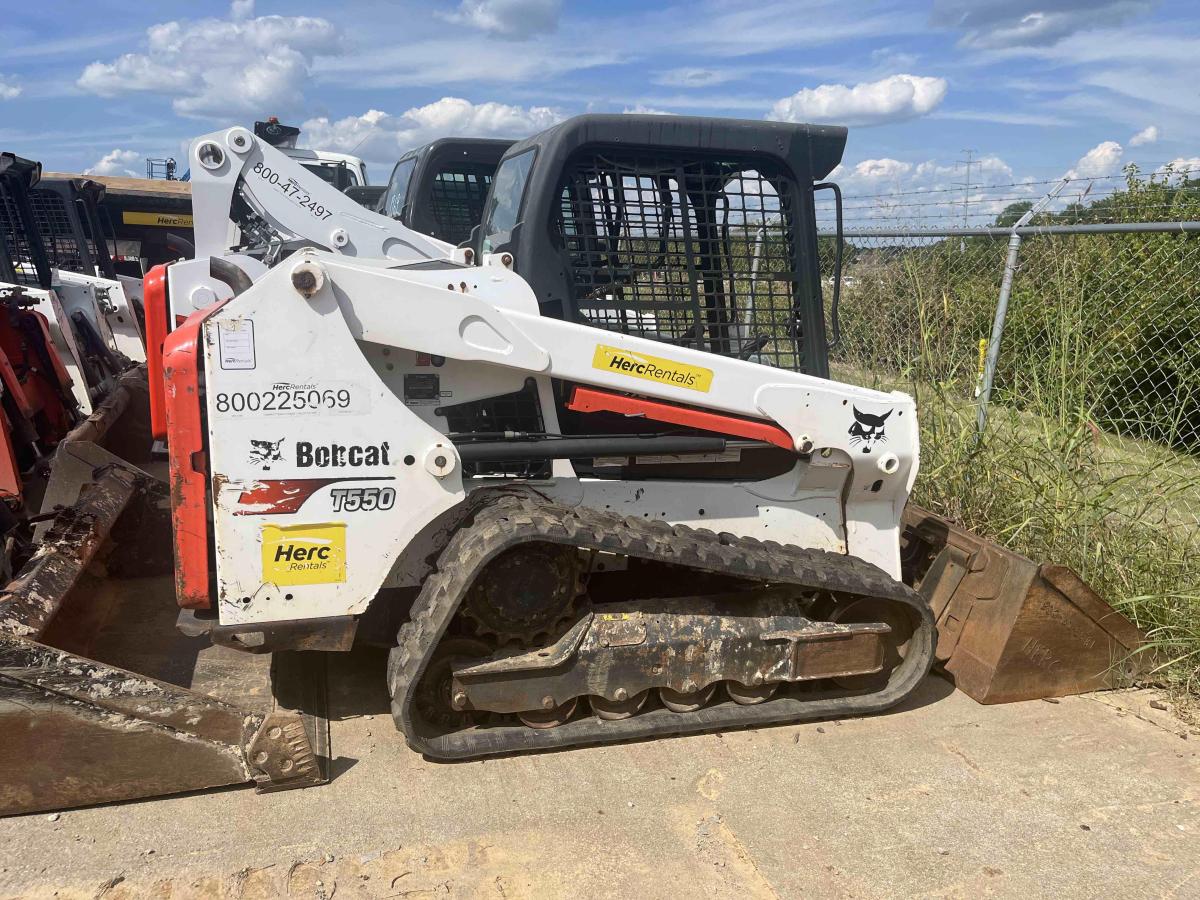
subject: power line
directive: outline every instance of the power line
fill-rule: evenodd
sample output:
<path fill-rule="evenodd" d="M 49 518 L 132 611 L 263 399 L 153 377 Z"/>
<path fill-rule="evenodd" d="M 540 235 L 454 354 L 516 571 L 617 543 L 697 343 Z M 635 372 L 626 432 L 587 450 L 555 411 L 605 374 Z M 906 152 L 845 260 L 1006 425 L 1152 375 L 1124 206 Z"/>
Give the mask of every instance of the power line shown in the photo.
<path fill-rule="evenodd" d="M 961 190 L 961 183 L 955 186 L 946 188 L 917 189 L 906 191 L 891 192 L 884 194 L 844 194 L 844 199 L 858 199 L 880 197 L 894 197 L 957 192 Z M 983 191 L 1015 187 L 1025 188 L 1057 184 L 1062 179 L 1054 179 L 1025 181 L 976 186 L 976 191 Z M 1099 176 L 1080 176 L 1071 180 L 1074 182 L 1127 181 L 1124 173 Z M 1200 174 L 1200 167 L 1191 169 L 1180 169 L 1173 172 L 1175 176 L 1187 175 L 1193 173 Z M 1162 173 L 1141 173 L 1146 177 Z"/>
<path fill-rule="evenodd" d="M 961 165 L 965 166 L 965 180 L 957 185 L 963 187 L 963 217 L 964 227 L 966 227 L 969 219 L 969 209 L 971 185 L 971 169 L 975 162 L 974 157 L 978 151 L 974 149 L 965 149 L 961 152 L 965 153 L 966 159 L 958 161 L 956 165 Z"/>

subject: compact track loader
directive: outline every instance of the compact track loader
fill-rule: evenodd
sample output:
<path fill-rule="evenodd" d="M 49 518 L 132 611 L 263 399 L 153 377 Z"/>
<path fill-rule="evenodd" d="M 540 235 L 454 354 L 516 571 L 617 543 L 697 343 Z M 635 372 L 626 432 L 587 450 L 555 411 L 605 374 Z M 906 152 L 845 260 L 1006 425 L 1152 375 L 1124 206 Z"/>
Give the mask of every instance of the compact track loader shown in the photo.
<path fill-rule="evenodd" d="M 405 153 L 396 164 L 378 206 L 378 211 L 400 221 L 414 230 L 456 246 L 462 245 L 470 239 L 472 231 L 482 220 L 493 175 L 503 155 L 513 142 L 509 140 L 457 138 L 443 138 Z"/>
<path fill-rule="evenodd" d="M 321 716 L 320 654 L 368 641 L 392 646 L 385 679 L 397 726 L 411 747 L 436 759 L 454 759 L 884 711 L 909 695 L 937 659 L 974 686 L 996 683 L 1022 655 L 1039 661 L 1006 695 L 1061 686 L 1059 658 L 1075 658 L 1061 610 L 1084 594 L 1061 573 L 1023 561 L 906 505 L 919 463 L 914 400 L 830 381 L 813 196 L 842 157 L 845 129 L 682 117 L 582 116 L 507 149 L 472 239 L 460 248 L 358 207 L 241 127 L 202 136 L 190 149 L 198 258 L 155 268 L 145 282 L 149 433 L 168 445 L 166 489 L 128 455 L 69 440 L 77 497 L 64 490 L 50 532 L 0 602 L 0 736 L 20 735 L 13 752 L 0 754 L 0 812 L 25 811 L 252 781 L 262 789 L 319 784 L 330 748 Z M 1104 682 L 1096 658 L 1123 659 L 1132 636 L 1113 626 L 1102 602 L 1072 621 L 1095 649 L 1071 687 Z M 169 504 L 179 630 L 166 654 L 145 636 L 161 632 L 164 560 L 153 551 Z M 254 211 L 281 252 L 259 254 L 227 245 L 239 203 Z M 35 758 L 47 736 L 69 749 L 58 762 Z"/>

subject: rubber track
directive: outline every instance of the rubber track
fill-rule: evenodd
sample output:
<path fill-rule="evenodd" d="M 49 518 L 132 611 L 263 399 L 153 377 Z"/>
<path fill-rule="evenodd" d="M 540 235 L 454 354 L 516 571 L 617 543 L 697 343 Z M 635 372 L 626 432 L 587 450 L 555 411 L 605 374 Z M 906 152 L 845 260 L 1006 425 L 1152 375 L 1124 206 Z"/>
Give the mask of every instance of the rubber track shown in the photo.
<path fill-rule="evenodd" d="M 588 508 L 567 508 L 531 495 L 501 495 L 477 512 L 473 521 L 455 532 L 439 557 L 436 571 L 427 578 L 390 655 L 387 676 L 394 720 L 412 749 L 438 759 L 456 759 L 825 718 L 880 712 L 904 699 L 926 675 L 933 661 L 936 630 L 930 607 L 920 595 L 876 567 L 857 558 L 643 519 L 627 518 Z M 414 695 L 429 659 L 479 571 L 501 552 L 526 541 L 561 543 L 767 582 L 886 599 L 914 609 L 919 622 L 904 658 L 882 690 L 868 694 L 807 699 L 781 697 L 747 707 L 729 702 L 686 713 L 655 709 L 616 721 L 585 715 L 552 729 L 534 729 L 518 724 L 467 729 L 434 737 L 423 737 L 416 726 Z"/>

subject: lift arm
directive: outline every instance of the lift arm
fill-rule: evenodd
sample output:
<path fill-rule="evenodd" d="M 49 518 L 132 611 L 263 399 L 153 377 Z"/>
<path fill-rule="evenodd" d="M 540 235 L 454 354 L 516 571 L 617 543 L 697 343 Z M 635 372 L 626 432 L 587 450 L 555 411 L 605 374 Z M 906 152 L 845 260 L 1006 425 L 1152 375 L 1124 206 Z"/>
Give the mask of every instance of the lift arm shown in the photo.
<path fill-rule="evenodd" d="M 374 213 L 241 126 L 203 136 L 193 141 L 189 152 L 196 256 L 218 256 L 227 253 L 231 210 L 238 195 L 262 218 L 279 243 L 302 242 L 348 256 L 412 262 L 448 258 L 454 251 L 453 246 L 411 230 L 397 220 Z"/>

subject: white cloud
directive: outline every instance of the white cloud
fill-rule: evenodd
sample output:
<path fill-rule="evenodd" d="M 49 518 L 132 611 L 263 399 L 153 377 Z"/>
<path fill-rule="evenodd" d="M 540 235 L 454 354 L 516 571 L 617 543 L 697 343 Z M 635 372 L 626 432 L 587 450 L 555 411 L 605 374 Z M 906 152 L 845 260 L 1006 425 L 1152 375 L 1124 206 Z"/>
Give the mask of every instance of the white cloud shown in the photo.
<path fill-rule="evenodd" d="M 868 179 L 894 179 L 911 171 L 913 167 L 910 163 L 890 158 L 862 160 L 854 168 L 853 172 L 856 177 Z"/>
<path fill-rule="evenodd" d="M 1130 138 L 1129 142 L 1129 146 L 1134 147 L 1153 143 L 1157 141 L 1159 137 L 1159 131 L 1158 127 L 1154 125 L 1150 125 Z"/>
<path fill-rule="evenodd" d="M 935 189 L 943 189 L 959 182 L 965 183 L 966 177 L 965 164 L 959 161 L 943 164 L 931 159 L 917 165 L 914 170 L 914 180 L 923 183 L 919 186 Z M 974 158 L 971 162 L 971 179 L 974 184 L 994 184 L 1003 182 L 1010 183 L 1014 180 L 1014 173 L 1011 167 L 1000 157 L 993 155 Z"/>
<path fill-rule="evenodd" d="M 932 118 L 949 120 L 980 121 L 995 124 L 1004 124 L 1037 127 L 1049 127 L 1068 126 L 1075 124 L 1070 120 L 1057 115 L 1037 113 L 1004 112 L 992 110 L 963 110 L 940 111 L 933 114 Z"/>
<path fill-rule="evenodd" d="M 252 17 L 254 12 L 255 0 L 232 0 L 231 5 L 231 18 L 235 21 L 243 21 Z"/>
<path fill-rule="evenodd" d="M 392 164 L 401 153 L 440 137 L 526 137 L 562 120 L 562 114 L 548 107 L 521 107 L 492 102 L 476 104 L 462 98 L 445 97 L 424 106 L 411 108 L 397 117 L 378 110 L 333 121 L 325 117 L 310 119 L 302 124 L 301 141 L 312 147 L 354 153 L 367 159 L 387 165 Z"/>
<path fill-rule="evenodd" d="M 716 85 L 732 80 L 735 76 L 731 70 L 690 67 L 685 67 L 659 72 L 653 79 L 654 83 L 661 85 L 676 87 L 703 87 Z"/>
<path fill-rule="evenodd" d="M 114 148 L 93 165 L 84 171 L 84 175 L 118 175 L 125 174 L 136 177 L 140 174 L 128 167 L 138 162 L 141 155 L 134 151 Z"/>
<path fill-rule="evenodd" d="M 792 122 L 832 123 L 850 125 L 875 125 L 924 115 L 935 109 L 943 100 L 947 91 L 947 82 L 941 78 L 899 74 L 873 82 L 865 82 L 850 86 L 838 84 L 824 84 L 812 89 L 804 89 L 775 103 L 767 118 Z"/>
<path fill-rule="evenodd" d="M 1167 176 L 1169 180 L 1186 178 L 1195 179 L 1200 179 L 1200 157 L 1178 157 L 1156 170 L 1155 174 L 1161 176 Z"/>
<path fill-rule="evenodd" d="M 562 0 L 462 0 L 457 11 L 444 16 L 447 20 L 459 24 L 464 24 L 498 36 L 521 39 L 540 33 L 553 32 L 557 27 L 562 8 Z"/>
<path fill-rule="evenodd" d="M 15 79 L 9 76 L 0 76 L 0 100 L 9 100 L 14 99 L 21 94 L 23 89 L 20 85 L 16 83 Z"/>
<path fill-rule="evenodd" d="M 998 156 L 990 155 L 973 159 L 969 191 L 965 186 L 965 169 L 959 161 L 930 159 L 918 162 L 885 157 L 844 163 L 832 172 L 829 179 L 840 183 L 845 195 L 846 227 L 868 229 L 885 227 L 938 229 L 960 225 L 965 221 L 974 226 L 989 225 L 1013 201 L 1027 198 L 1035 201 L 1045 190 L 1028 179 L 1019 183 L 1008 163 Z M 819 195 L 818 207 L 822 228 L 832 227 L 833 204 Z"/>
<path fill-rule="evenodd" d="M 109 97 L 138 92 L 170 95 L 174 110 L 181 115 L 220 118 L 287 112 L 299 108 L 315 57 L 338 54 L 342 48 L 337 28 L 324 18 L 271 16 L 253 17 L 253 0 L 238 0 L 232 5 L 230 18 L 163 23 L 148 28 L 146 53 L 129 53 L 109 62 L 93 62 L 84 69 L 76 84 L 87 92 Z"/>
<path fill-rule="evenodd" d="M 623 114 L 669 115 L 678 115 L 669 111 L 647 106 L 637 102 L 634 106 L 627 106 L 622 110 Z"/>
<path fill-rule="evenodd" d="M 1154 6 L 1154 0 L 935 0 L 931 17 L 934 24 L 963 31 L 960 46 L 982 49 L 989 49 L 1051 45 L 1077 32 L 1119 24 L 1129 18 L 1146 13 Z"/>
<path fill-rule="evenodd" d="M 1104 141 L 1090 150 L 1080 158 L 1073 168 L 1066 173 L 1066 177 L 1074 179 L 1079 178 L 1095 178 L 1113 174 L 1119 171 L 1124 151 L 1122 145 L 1114 141 Z"/>

